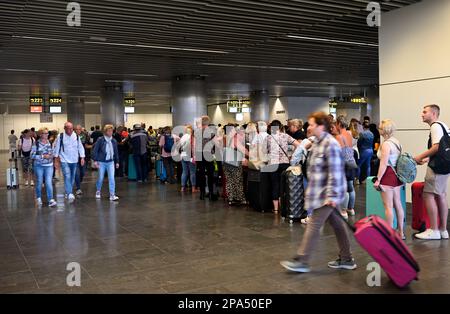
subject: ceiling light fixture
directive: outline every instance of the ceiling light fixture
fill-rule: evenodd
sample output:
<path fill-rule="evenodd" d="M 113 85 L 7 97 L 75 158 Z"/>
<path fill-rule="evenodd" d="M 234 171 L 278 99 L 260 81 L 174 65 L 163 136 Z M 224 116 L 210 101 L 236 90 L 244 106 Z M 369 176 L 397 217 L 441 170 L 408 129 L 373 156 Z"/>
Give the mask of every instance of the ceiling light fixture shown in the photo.
<path fill-rule="evenodd" d="M 323 82 L 305 81 L 289 81 L 277 80 L 277 83 L 296 84 L 309 84 L 328 85 L 344 85 L 359 86 L 359 84 L 357 83 L 349 83 L 341 82 L 343 83 L 333 82 Z"/>
<path fill-rule="evenodd" d="M 68 42 L 80 42 L 77 40 L 60 39 L 54 38 L 38 37 L 26 36 L 21 36 L 13 35 L 10 37 L 15 38 L 24 39 L 41 40 L 51 41 Z"/>
<path fill-rule="evenodd" d="M 3 71 L 21 72 L 33 72 L 40 73 L 44 73 L 47 71 L 42 70 L 38 70 L 22 69 L 0 69 Z"/>
<path fill-rule="evenodd" d="M 298 71 L 302 71 L 321 72 L 326 72 L 326 70 L 322 69 L 301 68 L 293 67 L 270 66 L 261 66 L 251 65 L 231 64 L 230 64 L 208 63 L 199 63 L 200 65 L 211 66 L 225 67 L 246 68 L 262 69 L 267 70 L 281 70 Z"/>
<path fill-rule="evenodd" d="M 321 38 L 309 37 L 301 36 L 289 35 L 286 37 L 294 39 L 299 39 L 315 41 L 328 42 L 333 43 L 337 43 L 355 45 L 362 46 L 379 47 L 379 45 L 378 44 L 370 43 L 366 43 L 349 41 L 337 40 Z"/>
<path fill-rule="evenodd" d="M 170 50 L 183 51 L 194 52 L 209 53 L 224 54 L 228 54 L 230 53 L 226 51 L 216 50 L 201 49 L 189 48 L 173 47 L 165 46 L 160 46 L 141 44 L 133 44 L 115 43 L 111 42 L 91 41 L 85 41 L 82 43 L 91 44 L 107 45 L 116 46 L 128 47 L 139 48 L 144 48 L 155 49 Z"/>

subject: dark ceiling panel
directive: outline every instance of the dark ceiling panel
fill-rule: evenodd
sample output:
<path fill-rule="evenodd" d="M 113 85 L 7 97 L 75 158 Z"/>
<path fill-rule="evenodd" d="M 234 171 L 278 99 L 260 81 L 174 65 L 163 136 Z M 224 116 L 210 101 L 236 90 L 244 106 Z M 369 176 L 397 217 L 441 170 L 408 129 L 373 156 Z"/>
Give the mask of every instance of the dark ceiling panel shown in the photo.
<path fill-rule="evenodd" d="M 81 27 L 67 27 L 66 22 L 68 1 L 52 0 L 3 0 L 0 7 L 0 102 L 22 102 L 33 88 L 40 85 L 44 94 L 56 86 L 65 95 L 82 95 L 98 91 L 106 80 L 133 80 L 137 95 L 146 105 L 170 104 L 170 80 L 177 75 L 205 75 L 208 81 L 211 101 L 226 98 L 233 94 L 244 94 L 254 89 L 266 88 L 274 95 L 326 95 L 332 93 L 357 93 L 366 86 L 378 84 L 378 29 L 366 26 L 368 0 L 150 0 L 145 1 L 109 0 L 95 0 L 78 1 L 81 5 Z M 380 1 L 384 12 L 400 8 L 421 1 L 417 0 Z M 316 82 L 307 84 L 299 82 Z"/>

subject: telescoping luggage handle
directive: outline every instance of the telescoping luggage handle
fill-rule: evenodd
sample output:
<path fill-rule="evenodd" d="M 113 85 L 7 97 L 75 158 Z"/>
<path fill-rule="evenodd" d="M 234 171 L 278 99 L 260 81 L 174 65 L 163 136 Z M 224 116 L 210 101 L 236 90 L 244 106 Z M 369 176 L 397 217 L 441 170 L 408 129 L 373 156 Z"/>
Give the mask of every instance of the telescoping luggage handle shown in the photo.
<path fill-rule="evenodd" d="M 373 224 L 374 228 L 376 228 L 383 236 L 395 249 L 407 262 L 415 271 L 420 272 L 420 268 L 418 264 L 414 258 L 408 250 L 402 250 L 399 248 L 404 246 L 403 243 L 394 243 L 392 239 L 389 235 L 389 231 L 384 228 L 384 226 L 376 224 Z M 353 232 L 354 234 L 357 230 L 357 228 L 351 224 L 342 216 L 337 208 L 334 209 L 338 215 Z M 363 219 L 367 222 L 373 221 L 373 216 L 370 216 Z"/>

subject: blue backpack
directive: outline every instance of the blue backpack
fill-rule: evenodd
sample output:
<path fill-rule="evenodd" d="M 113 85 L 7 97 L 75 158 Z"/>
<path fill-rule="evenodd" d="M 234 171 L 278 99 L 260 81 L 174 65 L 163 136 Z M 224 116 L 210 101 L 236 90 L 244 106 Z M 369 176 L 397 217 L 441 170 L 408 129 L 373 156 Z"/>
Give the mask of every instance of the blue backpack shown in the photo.
<path fill-rule="evenodd" d="M 400 155 L 398 159 L 396 167 L 392 165 L 391 166 L 394 170 L 399 180 L 405 184 L 414 182 L 417 176 L 417 164 L 411 154 L 407 153 L 402 153 L 402 148 L 394 142 L 390 141 L 389 142 L 395 145 L 400 152 Z"/>
<path fill-rule="evenodd" d="M 163 148 L 166 153 L 171 153 L 174 145 L 174 138 L 170 135 L 164 135 L 165 139 L 165 143 Z"/>

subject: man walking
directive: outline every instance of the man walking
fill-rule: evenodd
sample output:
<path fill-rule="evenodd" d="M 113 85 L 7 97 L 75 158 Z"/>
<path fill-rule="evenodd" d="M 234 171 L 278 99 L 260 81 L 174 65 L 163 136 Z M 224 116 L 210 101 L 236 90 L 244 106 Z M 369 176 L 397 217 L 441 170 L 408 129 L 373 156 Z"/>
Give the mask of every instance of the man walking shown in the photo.
<path fill-rule="evenodd" d="M 67 121 L 64 126 L 64 132 L 59 135 L 56 141 L 55 148 L 55 152 L 56 164 L 55 162 L 56 169 L 62 169 L 64 178 L 65 194 L 66 198 L 72 203 L 75 199 L 73 192 L 73 187 L 79 162 L 82 168 L 85 164 L 85 151 L 80 138 L 74 131 L 73 124 Z"/>
<path fill-rule="evenodd" d="M 440 107 L 436 105 L 428 105 L 424 107 L 422 115 L 423 122 L 428 124 L 431 128 L 428 146 L 428 150 L 414 158 L 420 166 L 428 162 L 423 195 L 425 205 L 427 209 L 431 224 L 431 228 L 421 233 L 415 235 L 416 238 L 423 240 L 445 240 L 449 239 L 449 234 L 447 230 L 448 208 L 449 208 L 447 198 L 448 179 L 450 178 L 450 174 L 441 174 L 439 167 L 435 162 L 438 154 L 441 140 L 446 133 L 450 134 L 449 126 L 439 120 L 440 114 Z M 439 215 L 441 224 L 438 223 L 438 217 Z"/>
<path fill-rule="evenodd" d="M 347 228 L 337 208 L 344 200 L 346 191 L 346 184 L 343 159 L 340 146 L 339 144 L 330 133 L 330 120 L 326 113 L 321 112 L 312 114 L 309 118 L 309 127 L 308 132 L 315 137 L 308 165 L 308 184 L 305 196 L 305 209 L 313 214 L 308 222 L 305 234 L 297 256 L 293 260 L 280 262 L 282 266 L 287 269 L 294 272 L 305 273 L 310 272 L 310 267 L 309 262 L 318 242 L 321 229 L 328 219 L 335 232 L 337 238 L 340 251 L 339 258 L 335 261 L 328 263 L 328 267 L 335 269 L 355 270 L 357 266 L 352 256 L 349 237 Z"/>

